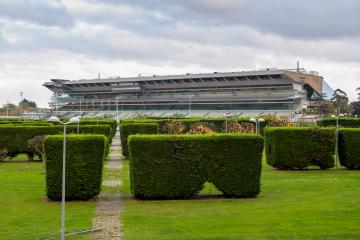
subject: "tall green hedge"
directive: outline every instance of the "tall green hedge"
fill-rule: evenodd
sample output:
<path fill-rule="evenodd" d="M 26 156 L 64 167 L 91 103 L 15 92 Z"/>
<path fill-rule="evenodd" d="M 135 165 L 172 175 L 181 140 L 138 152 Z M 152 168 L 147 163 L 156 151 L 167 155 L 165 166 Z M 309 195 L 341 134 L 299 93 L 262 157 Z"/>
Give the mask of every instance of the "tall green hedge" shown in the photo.
<path fill-rule="evenodd" d="M 106 139 L 103 135 L 68 135 L 66 141 L 66 178 L 65 191 L 66 200 L 86 200 L 98 194 L 101 189 L 102 174 L 105 149 Z M 46 182 L 47 196 L 53 200 L 61 200 L 62 188 L 63 144 L 63 135 L 54 135 L 45 137 L 43 145 L 45 155 L 44 156 L 46 163 Z"/>
<path fill-rule="evenodd" d="M 111 137 L 113 137 L 116 133 L 117 125 L 117 121 L 113 119 L 92 119 L 82 118 L 80 122 L 80 125 L 109 125 L 111 128 Z"/>
<path fill-rule="evenodd" d="M 63 133 L 63 126 L 58 125 L 54 126 L 20 126 L 4 125 L 0 125 L 0 149 L 6 149 L 9 155 L 15 156 L 20 153 L 26 153 L 29 157 L 30 160 L 34 154 L 33 150 L 28 146 L 28 141 L 36 136 L 45 135 L 54 135 Z M 79 134 L 101 134 L 107 137 L 108 141 L 112 140 L 111 139 L 111 130 L 110 126 L 104 125 L 79 125 Z M 77 125 L 67 125 L 67 133 L 77 133 Z"/>
<path fill-rule="evenodd" d="M 203 184 L 207 181 L 214 183 L 216 187 L 228 196 L 245 197 L 252 197 L 257 195 L 260 191 L 261 160 L 262 158 L 263 140 L 261 136 L 255 135 L 231 134 L 217 134 L 215 135 L 133 135 L 129 137 L 130 159 L 130 176 L 132 193 L 138 198 L 151 199 L 165 199 L 188 198 L 194 196 L 203 188 Z"/>
<path fill-rule="evenodd" d="M 291 128 L 279 127 L 277 128 L 265 128 L 265 146 L 267 161 L 268 164 L 276 168 L 283 169 L 304 169 L 311 165 L 316 165 L 323 169 L 334 167 L 335 132 L 333 128 Z"/>
<path fill-rule="evenodd" d="M 128 136 L 134 134 L 157 134 L 159 130 L 159 125 L 156 123 L 122 123 L 120 126 L 120 136 L 121 140 L 122 152 L 124 156 L 128 156 L 129 154 L 127 140 L 128 142 Z"/>
<path fill-rule="evenodd" d="M 345 167 L 349 169 L 360 169 L 360 129 L 340 129 L 339 132 L 339 156 L 340 164 Z"/>
<path fill-rule="evenodd" d="M 360 118 L 339 118 L 339 124 L 341 127 L 350 128 L 359 128 L 360 126 Z M 317 125 L 321 127 L 327 127 L 332 126 L 332 127 L 336 126 L 336 118 L 324 118 L 317 121 Z"/>

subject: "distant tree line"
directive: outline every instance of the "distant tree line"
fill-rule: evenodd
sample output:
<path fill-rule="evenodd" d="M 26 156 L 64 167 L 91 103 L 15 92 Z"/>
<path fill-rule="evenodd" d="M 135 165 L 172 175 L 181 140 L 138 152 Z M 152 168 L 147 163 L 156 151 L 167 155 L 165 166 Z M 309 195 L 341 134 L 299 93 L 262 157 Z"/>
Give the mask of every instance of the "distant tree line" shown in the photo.
<path fill-rule="evenodd" d="M 0 107 L 0 116 L 6 116 L 7 114 L 10 116 L 18 116 L 20 113 L 20 108 L 22 108 L 22 112 L 29 112 L 33 111 L 37 109 L 37 105 L 35 101 L 33 101 L 29 100 L 25 98 L 20 102 L 19 101 L 18 105 L 11 103 L 7 102 L 9 103 L 2 104 L 2 107 Z"/>

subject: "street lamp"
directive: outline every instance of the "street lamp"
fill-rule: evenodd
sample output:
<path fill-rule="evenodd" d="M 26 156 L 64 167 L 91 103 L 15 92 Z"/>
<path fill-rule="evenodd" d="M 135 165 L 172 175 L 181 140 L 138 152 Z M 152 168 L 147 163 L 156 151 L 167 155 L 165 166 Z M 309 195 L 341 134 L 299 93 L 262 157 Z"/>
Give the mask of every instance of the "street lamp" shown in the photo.
<path fill-rule="evenodd" d="M 266 121 L 262 118 L 258 119 L 254 118 L 250 118 L 250 122 L 254 122 L 256 127 L 256 134 L 259 134 L 260 130 L 260 126 L 261 122 L 262 122 Z"/>
<path fill-rule="evenodd" d="M 9 117 L 9 113 L 8 109 L 9 105 L 9 101 L 6 101 L 6 105 L 7 119 Z"/>
<path fill-rule="evenodd" d="M 62 177 L 62 194 L 61 213 L 61 231 L 60 229 L 61 240 L 65 240 L 65 176 L 66 170 L 65 172 L 66 166 L 66 127 L 68 124 L 75 123 L 79 123 L 80 119 L 78 117 L 74 117 L 70 118 L 69 122 L 65 123 L 61 121 L 58 117 L 54 116 L 53 116 L 48 119 L 49 122 L 61 123 L 60 124 L 64 125 L 64 129 L 63 146 L 63 158 Z"/>
<path fill-rule="evenodd" d="M 333 115 L 330 117 L 335 118 L 336 118 L 336 127 L 335 136 L 336 140 L 335 151 L 335 167 L 338 168 L 339 157 L 338 146 L 338 137 L 339 121 L 339 117 L 343 117 L 345 115 L 343 114 L 339 114 L 339 110 L 338 108 L 338 113 L 337 115 Z"/>
<path fill-rule="evenodd" d="M 228 131 L 228 123 L 227 118 L 231 115 L 227 113 L 224 114 L 225 120 L 225 126 L 226 134 Z"/>
<path fill-rule="evenodd" d="M 120 97 L 116 96 L 116 119 L 118 123 L 119 121 L 119 115 L 118 102 L 118 98 Z"/>
<path fill-rule="evenodd" d="M 79 134 L 79 127 L 81 116 L 79 116 L 75 117 L 79 119 L 79 121 L 77 121 L 77 134 Z M 73 119 L 74 119 L 74 118 L 73 117 Z M 70 118 L 70 120 L 71 120 L 71 119 Z"/>
<path fill-rule="evenodd" d="M 22 118 L 22 106 L 23 96 L 23 92 L 20 92 L 20 99 L 21 97 L 20 106 L 20 118 Z"/>
<path fill-rule="evenodd" d="M 191 103 L 193 95 L 188 95 L 189 99 L 189 107 L 188 114 L 190 117 L 191 111 Z"/>

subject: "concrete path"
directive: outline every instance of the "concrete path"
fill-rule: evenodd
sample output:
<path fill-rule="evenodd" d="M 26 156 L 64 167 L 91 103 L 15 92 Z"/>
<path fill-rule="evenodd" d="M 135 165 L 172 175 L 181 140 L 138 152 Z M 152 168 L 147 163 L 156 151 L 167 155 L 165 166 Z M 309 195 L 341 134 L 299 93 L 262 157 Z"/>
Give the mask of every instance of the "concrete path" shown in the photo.
<path fill-rule="evenodd" d="M 120 218 L 122 203 L 122 198 L 120 192 L 120 188 L 122 183 L 120 179 L 120 169 L 122 168 L 122 164 L 121 159 L 122 155 L 120 153 L 121 149 L 119 133 L 118 131 L 112 141 L 110 148 L 110 153 L 107 161 L 105 166 L 103 179 L 102 186 L 102 190 L 100 194 L 96 200 L 96 209 L 95 216 L 93 220 L 93 229 L 101 229 L 101 231 L 94 233 L 91 239 L 98 240 L 108 240 L 113 239 L 115 240 L 122 239 Z"/>

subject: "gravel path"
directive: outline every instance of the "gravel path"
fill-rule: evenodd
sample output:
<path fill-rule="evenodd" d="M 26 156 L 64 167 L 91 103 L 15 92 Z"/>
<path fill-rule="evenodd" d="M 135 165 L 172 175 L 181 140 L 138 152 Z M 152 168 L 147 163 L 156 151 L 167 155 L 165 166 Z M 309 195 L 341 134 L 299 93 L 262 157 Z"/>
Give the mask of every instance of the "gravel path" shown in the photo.
<path fill-rule="evenodd" d="M 122 203 L 122 198 L 120 192 L 120 188 L 122 183 L 120 179 L 120 170 L 122 167 L 121 156 L 120 154 L 121 150 L 119 133 L 118 131 L 112 141 L 110 148 L 110 152 L 109 157 L 106 163 L 104 173 L 102 185 L 102 190 L 100 194 L 96 200 L 96 209 L 95 216 L 93 220 L 93 229 L 101 229 L 101 231 L 94 233 L 91 239 L 98 240 L 122 239 L 120 218 Z"/>

